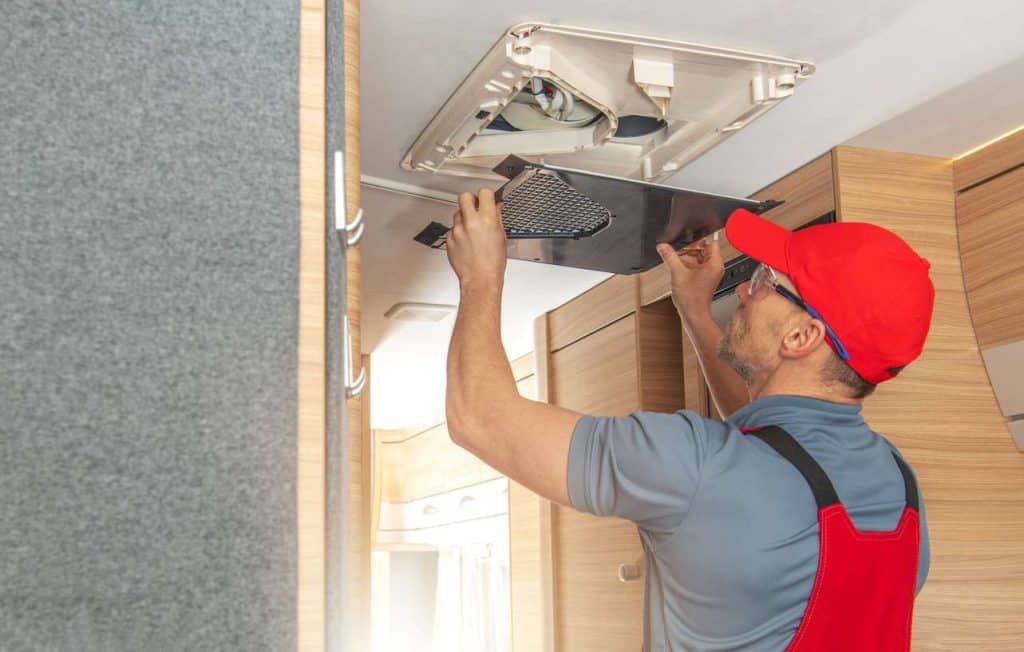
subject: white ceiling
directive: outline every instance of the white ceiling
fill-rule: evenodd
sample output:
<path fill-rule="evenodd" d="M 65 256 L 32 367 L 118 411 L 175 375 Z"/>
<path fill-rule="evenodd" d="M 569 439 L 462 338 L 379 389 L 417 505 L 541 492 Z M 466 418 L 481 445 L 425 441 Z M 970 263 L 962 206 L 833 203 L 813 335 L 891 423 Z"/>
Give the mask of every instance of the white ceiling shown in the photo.
<path fill-rule="evenodd" d="M 655 36 L 810 60 L 818 70 L 797 94 L 667 181 L 674 185 L 739 196 L 747 195 L 839 143 L 950 157 L 1024 122 L 1024 3 L 1009 1 L 869 0 L 853 3 L 830 0 L 762 0 L 667 2 L 660 0 L 475 3 L 453 0 L 414 3 L 403 0 L 375 0 L 362 5 L 361 50 L 362 171 L 365 175 L 449 193 L 478 187 L 472 180 L 405 172 L 398 165 L 411 143 L 473 66 L 509 26 L 530 20 Z M 433 219 L 450 224 L 451 205 L 367 188 L 363 193 L 369 231 L 363 241 L 363 351 L 373 354 L 371 422 L 378 429 L 440 422 L 444 417 L 444 363 L 453 317 L 436 325 L 386 321 L 382 313 L 397 301 L 457 302 L 458 290 L 443 253 L 412 242 L 412 236 Z M 533 319 L 607 277 L 603 274 L 510 260 L 503 309 L 503 338 L 510 358 L 532 351 Z"/>
<path fill-rule="evenodd" d="M 914 153 L 947 158 L 955 157 L 994 137 L 1008 132 L 1024 124 L 1024 57 L 1020 57 L 979 75 L 924 102 L 849 140 L 849 144 L 862 147 Z"/>

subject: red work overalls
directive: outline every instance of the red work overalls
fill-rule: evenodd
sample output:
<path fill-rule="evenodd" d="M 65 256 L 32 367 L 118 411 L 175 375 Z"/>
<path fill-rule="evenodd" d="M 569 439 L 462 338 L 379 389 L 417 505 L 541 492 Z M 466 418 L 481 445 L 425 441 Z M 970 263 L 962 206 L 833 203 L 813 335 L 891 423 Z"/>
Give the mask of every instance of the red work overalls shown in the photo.
<path fill-rule="evenodd" d="M 820 555 L 814 584 L 800 624 L 786 652 L 854 652 L 907 651 L 910 647 L 912 614 L 917 575 L 919 548 L 919 501 L 917 488 L 910 470 L 899 456 L 893 455 L 903 476 L 906 493 L 906 505 L 896 528 L 890 532 L 861 532 L 856 529 L 824 471 L 793 437 L 779 427 L 770 426 L 759 429 L 744 429 L 749 435 L 759 437 L 795 466 L 808 482 L 816 500 L 818 509 Z"/>

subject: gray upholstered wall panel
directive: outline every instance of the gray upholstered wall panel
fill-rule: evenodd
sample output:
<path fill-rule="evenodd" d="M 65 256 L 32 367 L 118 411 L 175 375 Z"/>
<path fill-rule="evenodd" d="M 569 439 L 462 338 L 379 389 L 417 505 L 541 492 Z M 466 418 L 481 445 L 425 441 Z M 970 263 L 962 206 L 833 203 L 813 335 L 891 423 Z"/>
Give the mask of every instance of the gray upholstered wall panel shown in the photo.
<path fill-rule="evenodd" d="M 0 23 L 0 510 L 0 648 L 16 650 L 294 650 L 296 577 L 295 474 L 298 211 L 297 91 L 298 3 L 293 0 L 248 0 L 244 3 L 93 0 L 38 2 L 7 0 Z"/>

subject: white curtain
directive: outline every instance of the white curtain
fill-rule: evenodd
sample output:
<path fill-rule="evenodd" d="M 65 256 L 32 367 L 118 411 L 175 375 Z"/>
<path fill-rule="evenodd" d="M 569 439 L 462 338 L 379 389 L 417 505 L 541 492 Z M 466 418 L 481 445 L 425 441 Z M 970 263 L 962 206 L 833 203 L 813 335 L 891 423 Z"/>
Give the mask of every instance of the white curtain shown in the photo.
<path fill-rule="evenodd" d="M 508 560 L 492 553 L 492 547 L 484 544 L 444 549 L 439 553 L 436 612 L 432 652 L 511 652 L 511 619 L 509 593 Z"/>
<path fill-rule="evenodd" d="M 460 549 L 456 547 L 449 547 L 438 550 L 438 566 L 433 635 L 432 645 L 429 649 L 433 652 L 464 652 L 461 643 L 461 558 Z"/>

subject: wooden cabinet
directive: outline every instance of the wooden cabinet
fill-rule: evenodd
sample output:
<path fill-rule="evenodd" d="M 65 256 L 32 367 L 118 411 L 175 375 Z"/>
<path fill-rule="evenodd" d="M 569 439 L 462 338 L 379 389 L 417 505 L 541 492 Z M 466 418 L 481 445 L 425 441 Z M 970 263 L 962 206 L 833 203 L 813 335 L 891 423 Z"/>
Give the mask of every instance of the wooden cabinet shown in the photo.
<path fill-rule="evenodd" d="M 513 646 L 516 651 L 551 649 L 562 651 L 623 650 L 635 652 L 642 640 L 643 578 L 620 582 L 619 567 L 627 564 L 642 567 L 643 552 L 634 523 L 614 518 L 600 518 L 536 499 L 520 487 L 510 489 L 512 603 L 513 607 Z M 586 414 L 616 416 L 639 410 L 674 411 L 683 408 L 681 325 L 670 300 L 640 308 L 635 280 L 615 277 L 566 305 L 538 319 L 538 385 L 542 399 Z M 626 298 L 611 299 L 617 290 L 626 289 Z M 536 546 L 522 539 L 536 537 Z M 557 348 L 551 346 L 552 340 L 564 344 Z"/>
<path fill-rule="evenodd" d="M 986 170 L 994 176 L 959 193 L 956 199 L 956 215 L 964 282 L 971 318 L 988 374 L 1010 433 L 1020 451 L 1024 452 L 1024 422 L 1016 416 L 1024 412 L 1024 274 L 1024 258 L 1020 254 L 1024 245 L 1024 167 L 997 168 L 995 164 L 1010 165 L 1024 161 L 1024 131 L 993 146 L 996 150 L 989 157 L 984 149 L 962 162 L 976 169 L 975 175 Z M 954 167 L 954 176 L 961 165 L 959 160 Z"/>
<path fill-rule="evenodd" d="M 553 506 L 552 520 L 557 650 L 636 650 L 642 634 L 642 581 L 618 582 L 617 571 L 620 564 L 636 564 L 643 554 L 635 525 L 628 521 L 614 518 L 600 518 L 560 506 Z M 637 354 L 638 316 L 633 313 L 566 347 L 551 354 L 550 372 L 551 402 L 587 414 L 614 416 L 627 414 L 640 408 L 638 374 L 640 358 Z"/>
<path fill-rule="evenodd" d="M 1024 339 L 1024 257 L 1019 254 L 1024 247 L 1024 167 L 1012 171 L 958 194 L 956 209 L 964 283 L 979 344 L 984 348 Z"/>
<path fill-rule="evenodd" d="M 403 503 L 489 481 L 502 477 L 499 473 L 468 451 L 454 444 L 450 438 L 446 423 L 442 423 L 408 434 L 403 431 L 376 431 L 375 463 L 381 478 L 381 501 L 388 503 Z"/>
<path fill-rule="evenodd" d="M 538 651 L 553 649 L 545 642 L 548 629 L 548 620 L 551 579 L 550 536 L 546 529 L 550 524 L 550 503 L 514 481 L 509 480 L 509 503 L 508 507 L 510 540 L 510 599 L 512 622 L 512 648 L 517 651 Z M 538 399 L 538 386 L 534 358 L 531 354 L 525 366 L 516 362 L 512 364 L 518 390 L 522 396 L 534 400 Z"/>
<path fill-rule="evenodd" d="M 582 413 L 613 416 L 627 414 L 639 406 L 637 339 L 637 317 L 635 312 L 551 354 L 549 372 L 550 402 Z"/>

